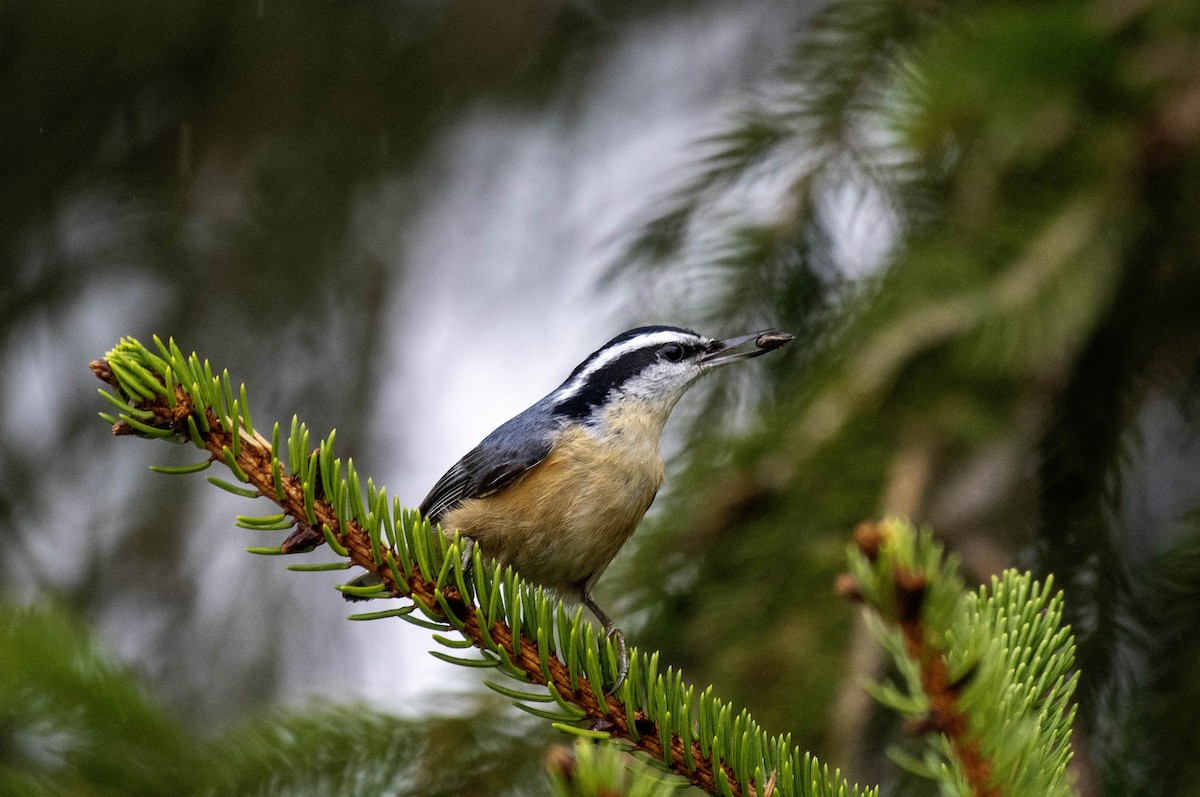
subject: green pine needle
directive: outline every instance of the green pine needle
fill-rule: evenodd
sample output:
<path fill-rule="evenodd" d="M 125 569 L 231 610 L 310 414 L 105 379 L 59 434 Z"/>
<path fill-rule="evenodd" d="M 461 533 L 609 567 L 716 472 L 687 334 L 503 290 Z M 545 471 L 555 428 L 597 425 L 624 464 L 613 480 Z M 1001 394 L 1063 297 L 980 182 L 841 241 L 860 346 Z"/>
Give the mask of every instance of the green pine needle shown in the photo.
<path fill-rule="evenodd" d="M 298 564 L 288 565 L 289 570 L 297 572 L 317 572 L 347 570 L 352 567 L 351 563 L 344 561 L 338 562 L 317 563 L 309 564 Z"/>
<path fill-rule="evenodd" d="M 390 618 L 407 618 L 416 609 L 412 605 L 401 608 L 349 615 L 346 619 L 354 621 L 366 621 Z"/>
<path fill-rule="evenodd" d="M 182 475 L 200 472 L 210 467 L 212 463 L 212 459 L 208 459 L 189 465 L 177 466 L 170 466 L 152 465 L 148 468 L 154 472 L 175 475 Z"/>
<path fill-rule="evenodd" d="M 208 482 L 234 495 L 249 498 L 256 498 L 260 495 L 257 489 L 243 488 L 225 481 L 219 478 L 210 476 L 205 478 Z"/>

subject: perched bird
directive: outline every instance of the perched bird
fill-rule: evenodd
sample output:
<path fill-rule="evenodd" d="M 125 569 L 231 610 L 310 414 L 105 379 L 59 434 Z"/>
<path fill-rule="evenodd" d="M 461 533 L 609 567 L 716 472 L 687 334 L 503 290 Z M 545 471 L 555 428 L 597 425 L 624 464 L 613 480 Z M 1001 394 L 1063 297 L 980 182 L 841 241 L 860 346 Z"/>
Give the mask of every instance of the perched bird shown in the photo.
<path fill-rule="evenodd" d="M 794 336 L 774 329 L 728 340 L 709 339 L 683 328 L 651 325 L 623 332 L 587 357 L 558 388 L 489 434 L 440 478 L 420 506 L 421 515 L 450 533 L 456 530 L 479 546 L 483 555 L 513 567 L 524 579 L 549 587 L 565 598 L 586 604 L 618 644 L 621 665 L 611 692 L 622 684 L 629 666 L 623 634 L 593 600 L 592 588 L 648 510 L 665 476 L 659 440 L 669 414 L 688 387 L 701 375 L 721 365 L 761 355 L 790 341 Z M 369 583 L 373 574 L 367 574 L 355 583 Z"/>

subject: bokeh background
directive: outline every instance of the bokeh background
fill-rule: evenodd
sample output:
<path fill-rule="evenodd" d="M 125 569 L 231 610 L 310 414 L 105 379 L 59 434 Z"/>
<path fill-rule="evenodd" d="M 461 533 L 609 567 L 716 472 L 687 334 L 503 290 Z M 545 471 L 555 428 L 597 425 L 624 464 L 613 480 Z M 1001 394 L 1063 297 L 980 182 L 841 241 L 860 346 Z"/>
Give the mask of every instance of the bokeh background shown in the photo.
<path fill-rule="evenodd" d="M 546 794 L 540 763 L 555 734 L 427 654 L 429 635 L 400 622 L 347 623 L 333 574 L 295 574 L 242 548 L 271 542 L 232 525 L 248 505 L 194 478 L 156 476 L 146 466 L 189 462 L 186 451 L 108 436 L 88 364 L 124 335 L 172 337 L 246 382 L 258 426 L 296 413 L 320 436 L 332 428 L 362 473 L 414 506 L 441 472 L 496 425 L 554 387 L 580 358 L 624 328 L 644 323 L 676 323 L 719 337 L 775 326 L 797 333 L 797 343 L 693 390 L 667 430 L 668 482 L 645 524 L 599 585 L 599 597 L 632 639 L 804 748 L 890 795 L 929 793 L 887 761 L 886 747 L 911 742 L 860 690 L 884 665 L 852 608 L 831 593 L 851 528 L 861 519 L 895 512 L 932 525 L 978 582 L 1012 565 L 1052 574 L 1065 591 L 1082 671 L 1075 771 L 1081 794 L 1200 794 L 1200 743 L 1200 439 L 1200 7 L 1188 2 L 720 2 L 276 2 L 37 2 L 0 4 L 0 627 L 0 789 L 14 793 L 175 794 L 218 781 L 228 793 Z M 178 764 L 198 748 L 222 763 L 222 780 Z M 295 775 L 264 782 L 262 748 Z M 83 660 L 109 673 L 100 685 L 79 679 Z"/>

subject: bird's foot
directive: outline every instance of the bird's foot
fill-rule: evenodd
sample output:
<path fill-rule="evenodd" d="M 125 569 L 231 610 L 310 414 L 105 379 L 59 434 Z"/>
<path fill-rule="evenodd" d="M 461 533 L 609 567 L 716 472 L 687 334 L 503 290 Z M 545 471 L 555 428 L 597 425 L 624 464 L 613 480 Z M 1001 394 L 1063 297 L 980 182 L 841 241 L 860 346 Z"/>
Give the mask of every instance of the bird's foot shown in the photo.
<path fill-rule="evenodd" d="M 614 626 L 609 629 L 605 639 L 615 638 L 618 649 L 618 666 L 616 678 L 613 683 L 606 691 L 605 695 L 615 695 L 619 690 L 625 681 L 629 670 L 629 658 L 625 639 L 623 633 Z"/>
<path fill-rule="evenodd" d="M 629 658 L 625 638 L 620 630 L 595 602 L 591 595 L 590 589 L 584 588 L 582 595 L 583 603 L 589 608 L 600 622 L 605 630 L 605 640 L 615 639 L 618 647 L 618 666 L 616 678 L 613 683 L 606 691 L 605 695 L 613 695 L 620 689 L 626 679 L 629 667 Z"/>
<path fill-rule="evenodd" d="M 473 556 L 476 543 L 471 537 L 462 536 L 461 539 L 463 546 L 460 562 L 460 567 L 465 577 L 470 571 L 473 565 Z"/>

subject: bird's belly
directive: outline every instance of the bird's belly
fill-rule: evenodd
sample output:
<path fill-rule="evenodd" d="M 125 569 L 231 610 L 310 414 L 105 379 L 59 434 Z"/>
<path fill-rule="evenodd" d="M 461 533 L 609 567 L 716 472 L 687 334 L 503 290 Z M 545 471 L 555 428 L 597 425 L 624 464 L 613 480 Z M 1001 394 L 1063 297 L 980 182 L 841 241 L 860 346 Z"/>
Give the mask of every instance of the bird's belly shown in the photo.
<path fill-rule="evenodd" d="M 598 577 L 633 532 L 653 500 L 663 478 L 663 464 L 656 445 L 652 448 L 643 446 L 603 444 L 584 431 L 568 431 L 548 457 L 507 488 L 491 496 L 467 500 L 444 516 L 441 523 L 447 531 L 458 529 L 478 543 L 485 555 L 510 565 L 526 579 L 550 587 L 569 597 L 576 597 Z"/>

